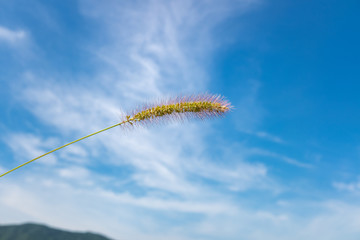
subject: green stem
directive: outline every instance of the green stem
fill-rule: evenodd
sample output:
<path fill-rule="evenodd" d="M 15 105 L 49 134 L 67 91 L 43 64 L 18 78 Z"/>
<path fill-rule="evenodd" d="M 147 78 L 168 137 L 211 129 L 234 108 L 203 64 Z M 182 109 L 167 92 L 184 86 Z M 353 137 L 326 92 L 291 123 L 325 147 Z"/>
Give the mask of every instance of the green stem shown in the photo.
<path fill-rule="evenodd" d="M 26 162 L 4 173 L 0 175 L 0 177 L 2 177 L 15 170 L 28 164 L 32 162 L 49 154 L 75 143 L 92 136 L 110 129 L 125 123 L 129 121 L 130 120 L 126 120 L 122 122 L 121 122 L 106 128 L 96 132 L 83 137 L 71 142 L 59 147 L 48 152 L 44 154 Z"/>

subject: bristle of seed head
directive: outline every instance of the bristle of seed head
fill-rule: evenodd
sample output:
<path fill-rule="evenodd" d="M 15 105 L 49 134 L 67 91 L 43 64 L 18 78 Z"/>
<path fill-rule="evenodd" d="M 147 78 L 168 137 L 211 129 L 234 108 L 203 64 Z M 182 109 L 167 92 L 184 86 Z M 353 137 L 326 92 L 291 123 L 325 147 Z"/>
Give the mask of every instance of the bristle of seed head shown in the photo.
<path fill-rule="evenodd" d="M 202 120 L 204 119 L 222 116 L 226 113 L 231 110 L 232 107 L 231 104 L 220 95 L 195 95 L 191 96 L 187 96 L 179 97 L 162 101 L 156 104 L 147 105 L 131 114 L 126 116 L 124 122 L 129 124 L 132 126 L 142 124 L 154 123 L 158 123 L 161 121 L 168 120 L 172 121 L 177 120 L 183 120 L 197 118 Z"/>
<path fill-rule="evenodd" d="M 233 108 L 232 107 L 229 102 L 219 95 L 194 95 L 196 96 L 184 97 L 180 97 L 164 101 L 160 104 L 145 107 L 139 111 L 135 111 L 132 115 L 127 115 L 124 120 L 116 124 L 98 131 L 90 134 L 52 150 L 26 162 L 0 175 L 2 177 L 36 160 L 61 149 L 80 141 L 118 126 L 122 126 L 146 123 L 149 122 L 158 121 L 162 119 L 173 120 L 181 120 L 191 118 L 197 118 L 202 119 L 221 116 Z"/>

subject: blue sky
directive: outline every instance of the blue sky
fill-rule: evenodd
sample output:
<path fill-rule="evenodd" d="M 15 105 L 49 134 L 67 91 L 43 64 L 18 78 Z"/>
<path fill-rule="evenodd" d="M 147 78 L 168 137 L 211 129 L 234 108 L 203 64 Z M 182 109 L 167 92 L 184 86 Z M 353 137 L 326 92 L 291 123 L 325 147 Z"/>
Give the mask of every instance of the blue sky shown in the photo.
<path fill-rule="evenodd" d="M 117 122 L 123 114 L 144 103 L 173 96 L 205 93 L 221 94 L 231 101 L 234 109 L 226 118 L 155 126 L 126 131 L 120 128 L 106 132 L 41 159 L 0 179 L 0 224 L 36 222 L 71 230 L 100 232 L 114 239 L 169 239 L 173 240 L 212 239 L 300 239 L 357 239 L 360 234 L 360 128 L 359 65 L 360 61 L 359 2 L 327 0 L 305 1 L 228 0 L 220 1 L 191 0 L 97 1 L 93 0 L 65 1 L 14 0 L 0 2 L 0 171 L 4 172 L 49 150 Z"/>

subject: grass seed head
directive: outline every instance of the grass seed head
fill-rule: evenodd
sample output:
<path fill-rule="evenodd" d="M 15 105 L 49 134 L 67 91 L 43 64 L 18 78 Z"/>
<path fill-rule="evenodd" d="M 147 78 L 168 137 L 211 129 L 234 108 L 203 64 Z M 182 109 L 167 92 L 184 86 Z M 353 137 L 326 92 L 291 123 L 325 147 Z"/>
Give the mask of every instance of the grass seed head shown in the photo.
<path fill-rule="evenodd" d="M 157 122 L 160 120 L 182 120 L 192 118 L 196 118 L 203 119 L 222 116 L 232 108 L 229 102 L 219 95 L 196 95 L 188 97 L 180 97 L 160 102 L 162 103 L 151 105 L 153 106 L 148 105 L 137 111 L 134 111 L 132 115 L 127 115 L 123 121 L 111 126 L 90 134 L 66 144 L 30 160 L 0 175 L 2 177 L 36 160 L 61 149 L 80 141 L 118 126 L 132 126 L 139 124 Z"/>
<path fill-rule="evenodd" d="M 191 119 L 195 118 L 203 120 L 208 118 L 219 117 L 230 111 L 232 107 L 231 104 L 220 95 L 195 95 L 189 96 L 179 97 L 158 102 L 157 104 L 147 105 L 127 116 L 124 122 L 129 124 L 132 126 L 142 124 L 154 123 L 154 122 L 158 123 L 162 121 L 174 121 Z"/>

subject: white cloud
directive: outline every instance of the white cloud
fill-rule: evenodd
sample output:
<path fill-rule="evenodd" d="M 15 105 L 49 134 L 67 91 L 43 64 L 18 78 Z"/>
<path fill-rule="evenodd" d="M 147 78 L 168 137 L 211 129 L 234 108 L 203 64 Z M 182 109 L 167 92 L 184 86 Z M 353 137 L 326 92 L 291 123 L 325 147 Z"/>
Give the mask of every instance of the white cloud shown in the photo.
<path fill-rule="evenodd" d="M 360 177 L 358 177 L 358 180 L 353 182 L 343 183 L 345 182 L 334 182 L 333 185 L 335 188 L 341 191 L 346 191 L 352 193 L 359 194 L 360 192 Z"/>
<path fill-rule="evenodd" d="M 62 157 L 60 158 L 66 159 L 69 161 L 71 161 L 78 164 L 82 164 L 86 163 L 86 159 L 89 157 L 89 153 L 87 151 L 83 146 L 74 144 L 70 146 L 72 147 L 68 147 L 57 153 Z"/>
<path fill-rule="evenodd" d="M 210 198 L 206 196 L 202 199 L 185 201 L 161 199 L 149 196 L 141 197 L 135 197 L 127 193 L 117 193 L 92 186 L 87 188 L 79 188 L 70 183 L 62 183 L 58 177 L 54 176 L 45 181 L 40 177 L 30 179 L 4 179 L 0 188 L 0 210 L 7 219 L 0 218 L 0 223 L 17 222 L 19 218 L 39 222 L 45 222 L 50 225 L 72 230 L 90 230 L 100 232 L 116 239 L 168 239 L 172 240 L 181 239 L 187 240 L 200 239 L 254 239 L 285 240 L 289 239 L 300 240 L 305 239 L 336 240 L 343 237 L 350 240 L 356 240 L 360 233 L 360 209 L 356 204 L 352 205 L 337 201 L 315 202 L 296 202 L 279 209 L 252 208 L 245 205 L 241 200 L 231 201 L 221 196 Z M 292 211 L 303 211 L 303 215 L 295 216 Z M 310 215 L 307 208 L 317 208 Z"/>
<path fill-rule="evenodd" d="M 1 174 L 6 172 L 8 170 L 6 169 L 0 165 L 0 172 Z"/>
<path fill-rule="evenodd" d="M 14 154 L 19 160 L 21 162 L 25 162 L 41 155 L 52 149 L 50 147 L 56 146 L 57 140 L 50 138 L 45 140 L 38 136 L 32 134 L 20 133 L 13 133 L 6 137 L 7 138 L 2 139 L 5 143 L 9 145 Z M 45 157 L 38 160 L 37 161 L 44 164 L 48 164 L 52 165 L 56 163 L 56 158 L 53 154 Z"/>
<path fill-rule="evenodd" d="M 222 186 L 226 189 L 233 191 L 245 191 L 251 189 L 269 189 L 274 190 L 277 188 L 275 183 L 268 178 L 267 173 L 267 168 L 260 164 L 251 164 L 243 162 L 243 160 L 239 159 L 235 163 L 230 166 L 223 164 L 215 163 L 216 161 L 211 162 L 207 160 L 203 161 L 196 159 L 199 157 L 195 156 L 194 158 L 188 159 L 189 161 L 186 165 L 188 171 L 195 176 L 202 178 L 206 181 L 207 180 L 214 181 Z"/>
<path fill-rule="evenodd" d="M 176 227 L 170 223 L 163 223 L 171 228 L 167 230 L 160 226 L 166 218 L 162 218 L 167 215 L 175 217 L 178 214 L 186 216 L 188 214 L 215 215 L 227 213 L 231 215 L 237 211 L 237 207 L 226 200 L 207 198 L 195 200 L 171 200 L 161 199 L 157 197 L 135 197 L 126 193 L 115 193 L 107 190 L 103 190 L 93 186 L 80 189 L 72 185 L 72 183 L 67 184 L 61 183 L 60 179 L 54 175 L 52 180 L 43 181 L 39 181 L 39 177 L 29 180 L 29 178 L 14 182 L 5 182 L 0 189 L 1 196 L 7 196 L 0 200 L 0 208 L 2 212 L 11 212 L 22 215 L 22 219 L 26 218 L 35 221 L 47 222 L 49 224 L 69 229 L 84 230 L 94 227 L 92 231 L 98 231 L 110 234 L 114 237 L 119 238 L 134 239 L 130 236 L 142 234 L 144 235 L 141 239 L 151 239 L 149 236 L 145 237 L 147 231 L 151 231 L 156 235 L 170 235 L 169 239 L 175 239 L 176 234 L 171 232 L 176 231 Z M 72 226 L 73 221 L 77 222 L 76 227 Z M 27 199 L 26 203 L 22 203 L 22 199 Z M 159 233 L 157 229 L 162 229 L 163 231 Z M 130 229 L 134 227 L 135 225 L 137 229 Z M 52 217 L 56 214 L 56 218 Z M 154 227 L 153 231 L 150 227 Z"/>
<path fill-rule="evenodd" d="M 298 238 L 299 239 L 313 238 L 313 236 L 318 236 L 317 239 L 335 240 L 340 239 L 357 239 L 360 234 L 360 208 L 357 203 L 353 205 L 347 203 L 336 201 L 329 201 L 321 203 L 320 208 L 325 211 L 312 218 L 300 234 Z"/>
<path fill-rule="evenodd" d="M 286 142 L 280 137 L 274 135 L 267 132 L 261 131 L 255 131 L 245 130 L 241 130 L 241 132 L 255 136 L 259 138 L 267 140 L 275 143 L 282 144 L 286 144 Z"/>
<path fill-rule="evenodd" d="M 66 178 L 72 179 L 73 180 L 77 180 L 87 178 L 90 176 L 90 172 L 86 169 L 82 167 L 77 166 L 73 166 L 71 167 L 59 169 L 58 174 L 59 172 L 59 176 Z"/>
<path fill-rule="evenodd" d="M 265 166 L 254 164 L 245 164 L 242 159 L 233 160 L 231 167 L 227 163 L 220 164 L 216 164 L 216 159 L 209 160 L 202 157 L 204 152 L 198 150 L 204 148 L 204 137 L 202 133 L 208 127 L 195 124 L 186 124 L 186 126 L 171 126 L 146 130 L 133 132 L 124 136 L 119 136 L 116 134 L 110 134 L 100 138 L 104 145 L 111 151 L 113 156 L 118 156 L 113 164 L 123 164 L 133 166 L 136 170 L 132 179 L 142 186 L 173 193 L 182 197 L 196 196 L 200 193 L 203 194 L 210 191 L 202 187 L 203 181 L 216 181 L 222 188 L 234 191 L 243 191 L 253 187 L 258 188 L 264 188 L 268 189 L 271 184 L 267 176 L 267 171 Z M 192 153 L 183 155 L 183 149 L 186 149 Z M 233 154 L 238 150 L 234 148 L 229 151 Z M 276 184 L 269 189 L 277 188 Z M 226 156 L 220 156 L 221 160 Z M 196 135 L 192 134 L 197 131 Z"/>
<path fill-rule="evenodd" d="M 18 85 L 18 100 L 23 102 L 24 106 L 31 112 L 44 122 L 56 127 L 64 133 L 74 132 L 78 132 L 82 134 L 90 133 L 103 127 L 108 123 L 115 122 L 120 114 L 120 111 L 115 104 L 117 101 L 106 96 L 104 92 L 95 90 L 87 90 L 80 86 L 73 86 L 69 89 L 67 86 L 63 86 L 50 78 L 48 79 L 43 79 L 27 72 L 24 76 L 24 83 Z"/>
<path fill-rule="evenodd" d="M 0 27 L 0 44 L 2 41 L 7 42 L 13 44 L 23 40 L 27 38 L 27 33 L 23 30 L 12 30 L 8 28 L 1 26 Z"/>
<path fill-rule="evenodd" d="M 278 159 L 289 164 L 299 167 L 306 168 L 311 168 L 313 167 L 311 164 L 302 162 L 292 158 L 273 152 L 264 149 L 256 148 L 251 148 L 253 149 L 249 149 L 249 153 L 255 154 L 258 155 L 266 156 Z"/>
<path fill-rule="evenodd" d="M 285 143 L 284 140 L 277 136 L 275 136 L 266 132 L 260 131 L 254 133 L 255 135 L 261 138 L 263 138 L 267 140 L 269 140 L 273 142 L 283 144 Z"/>
<path fill-rule="evenodd" d="M 175 93 L 191 93 L 205 90 L 209 78 L 204 67 L 208 66 L 210 56 L 214 49 L 216 36 L 211 33 L 214 27 L 235 12 L 238 14 L 245 11 L 253 5 L 256 1 L 224 1 L 220 4 L 209 1 L 195 1 L 191 0 L 177 1 L 161 1 L 156 0 L 129 3 L 114 1 L 109 1 L 105 4 L 100 4 L 96 1 L 81 1 L 81 5 L 84 15 L 98 21 L 104 29 L 103 35 L 108 37 L 106 42 L 94 47 L 96 56 L 103 60 L 105 66 L 111 68 L 106 68 L 108 77 L 117 80 L 111 83 L 112 87 L 119 89 L 125 94 L 126 99 L 132 99 L 139 100 L 150 97 Z"/>

